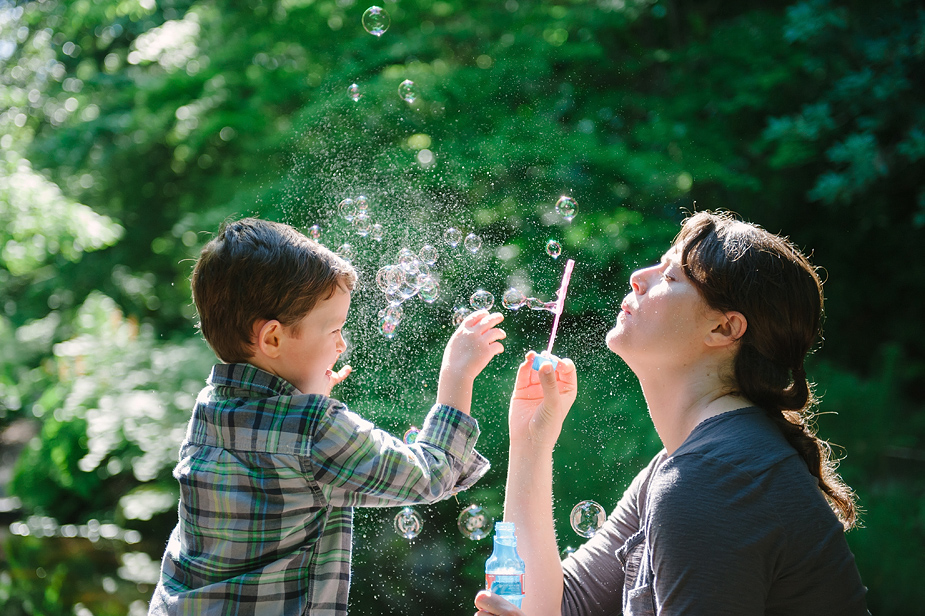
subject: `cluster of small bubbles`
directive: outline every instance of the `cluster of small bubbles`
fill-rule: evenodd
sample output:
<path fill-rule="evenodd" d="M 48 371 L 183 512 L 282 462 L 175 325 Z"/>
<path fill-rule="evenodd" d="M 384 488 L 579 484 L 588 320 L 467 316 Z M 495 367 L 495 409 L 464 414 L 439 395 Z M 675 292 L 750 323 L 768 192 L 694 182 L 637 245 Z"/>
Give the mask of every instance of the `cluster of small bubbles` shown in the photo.
<path fill-rule="evenodd" d="M 356 254 L 355 250 L 351 244 L 347 243 L 343 243 L 336 252 L 340 257 L 349 262 L 351 262 L 356 258 Z"/>
<path fill-rule="evenodd" d="M 431 245 L 427 244 L 422 247 L 418 255 L 423 262 L 429 265 L 434 265 L 438 257 L 438 253 L 435 247 Z"/>
<path fill-rule="evenodd" d="M 361 95 L 359 86 L 355 82 L 348 87 L 348 93 L 351 99 L 355 102 L 359 101 L 362 95 Z"/>
<path fill-rule="evenodd" d="M 469 302 L 474 310 L 490 310 L 494 304 L 494 295 L 488 291 L 481 289 L 479 289 L 472 294 Z"/>
<path fill-rule="evenodd" d="M 405 101 L 410 104 L 416 100 L 417 96 L 415 84 L 411 80 L 407 79 L 399 84 L 398 92 L 399 96 Z"/>
<path fill-rule="evenodd" d="M 574 199 L 568 196 L 561 196 L 558 200 L 555 207 L 558 214 L 563 217 L 567 221 L 571 221 L 575 216 L 577 212 L 577 204 Z"/>
<path fill-rule="evenodd" d="M 417 427 L 412 426 L 403 434 L 403 442 L 410 445 L 416 441 L 420 431 Z"/>
<path fill-rule="evenodd" d="M 313 224 L 309 229 L 309 236 L 314 240 L 319 240 L 321 236 L 322 232 L 322 228 L 317 224 Z"/>
<path fill-rule="evenodd" d="M 361 237 L 366 237 L 370 232 L 372 224 L 369 217 L 365 211 L 360 211 L 354 217 L 352 223 L 357 234 Z"/>
<path fill-rule="evenodd" d="M 388 14 L 383 8 L 376 6 L 372 6 L 364 12 L 361 22 L 364 28 L 368 33 L 378 37 L 382 35 L 388 28 L 390 24 L 390 18 Z"/>
<path fill-rule="evenodd" d="M 546 302 L 541 299 L 532 297 L 526 299 L 526 305 L 532 310 L 540 311 L 541 310 L 546 310 L 554 313 L 556 309 L 556 302 L 554 301 Z"/>
<path fill-rule="evenodd" d="M 490 534 L 493 526 L 493 521 L 480 506 L 474 504 L 469 506 L 460 513 L 457 520 L 457 524 L 460 531 L 467 538 L 473 540 L 481 540 Z"/>
<path fill-rule="evenodd" d="M 378 223 L 373 223 L 370 228 L 369 236 L 377 242 L 381 242 L 383 237 L 384 229 L 382 225 Z"/>
<path fill-rule="evenodd" d="M 458 327 L 463 321 L 472 311 L 468 307 L 464 306 L 459 306 L 454 309 L 453 318 L 453 322 L 454 326 Z"/>
<path fill-rule="evenodd" d="M 423 521 L 419 514 L 410 507 L 404 507 L 396 515 L 394 521 L 394 528 L 398 534 L 407 539 L 411 540 L 417 537 L 421 532 L 423 525 Z"/>
<path fill-rule="evenodd" d="M 351 223 L 357 212 L 355 201 L 351 198 L 347 197 L 340 202 L 338 206 L 338 212 L 343 218 Z"/>
<path fill-rule="evenodd" d="M 455 228 L 451 227 L 444 232 L 443 237 L 446 244 L 452 248 L 456 248 L 462 239 L 462 232 Z"/>
<path fill-rule="evenodd" d="M 526 295 L 519 290 L 511 286 L 502 296 L 502 305 L 509 310 L 517 310 L 525 305 L 527 301 Z"/>
<path fill-rule="evenodd" d="M 482 245 L 482 238 L 474 233 L 469 233 L 466 237 L 464 241 L 464 245 L 467 250 L 474 254 L 480 249 Z"/>
<path fill-rule="evenodd" d="M 556 259 L 561 255 L 562 249 L 561 244 L 557 241 L 553 239 L 549 239 L 546 244 L 546 251 L 552 258 Z"/>
<path fill-rule="evenodd" d="M 570 522 L 573 530 L 579 535 L 586 538 L 592 537 L 603 525 L 606 519 L 606 514 L 604 508 L 599 504 L 592 500 L 586 500 L 577 504 L 572 510 L 570 516 Z"/>

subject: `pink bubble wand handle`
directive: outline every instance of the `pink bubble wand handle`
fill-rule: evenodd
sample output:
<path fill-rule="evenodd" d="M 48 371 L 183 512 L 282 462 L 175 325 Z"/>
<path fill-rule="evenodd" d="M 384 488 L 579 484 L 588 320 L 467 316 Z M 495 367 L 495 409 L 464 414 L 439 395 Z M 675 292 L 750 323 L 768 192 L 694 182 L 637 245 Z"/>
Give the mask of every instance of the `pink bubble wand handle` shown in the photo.
<path fill-rule="evenodd" d="M 535 356 L 532 368 L 537 371 L 541 364 L 546 361 L 551 362 L 555 368 L 558 362 L 552 355 L 552 351 L 556 336 L 561 315 L 563 311 L 565 299 L 571 276 L 575 264 L 574 260 L 568 259 L 566 266 L 557 296 L 554 314 L 555 314 L 553 325 L 547 349 L 542 354 Z"/>
<path fill-rule="evenodd" d="M 565 299 L 571 276 L 575 263 L 573 259 L 568 259 L 559 289 L 557 293 L 557 300 L 553 325 L 548 345 L 546 351 L 547 355 L 551 356 L 553 347 L 555 340 L 561 315 L 563 311 Z"/>

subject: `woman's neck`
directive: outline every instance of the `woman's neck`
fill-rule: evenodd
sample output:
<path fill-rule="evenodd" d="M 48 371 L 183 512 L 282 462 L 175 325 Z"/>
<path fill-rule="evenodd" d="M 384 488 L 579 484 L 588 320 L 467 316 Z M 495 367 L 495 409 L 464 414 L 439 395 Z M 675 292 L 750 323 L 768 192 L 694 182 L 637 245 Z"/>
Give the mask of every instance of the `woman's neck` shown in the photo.
<path fill-rule="evenodd" d="M 751 405 L 749 401 L 741 396 L 729 392 L 728 387 L 723 384 L 716 371 L 693 371 L 689 369 L 679 373 L 666 370 L 656 370 L 649 374 L 641 375 L 637 372 L 652 420 L 663 444 L 670 456 L 683 443 L 697 425 L 708 418 Z"/>

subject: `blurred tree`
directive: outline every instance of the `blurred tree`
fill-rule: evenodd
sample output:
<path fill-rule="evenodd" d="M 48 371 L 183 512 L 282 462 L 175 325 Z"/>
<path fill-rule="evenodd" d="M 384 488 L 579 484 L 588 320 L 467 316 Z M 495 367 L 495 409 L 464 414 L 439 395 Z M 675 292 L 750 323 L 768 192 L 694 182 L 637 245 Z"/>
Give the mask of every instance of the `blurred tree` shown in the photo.
<path fill-rule="evenodd" d="M 172 522 L 176 488 L 169 474 L 191 402 L 212 357 L 193 329 L 188 276 L 197 249 L 226 217 L 254 214 L 305 227 L 318 223 L 328 247 L 353 243 L 362 277 L 351 314 L 351 364 L 359 368 L 339 393 L 355 409 L 394 431 L 403 431 L 428 405 L 452 310 L 480 285 L 499 295 L 510 285 L 549 300 L 563 266 L 542 251 L 553 236 L 578 263 L 558 347 L 589 375 L 556 459 L 560 510 L 591 496 L 612 507 L 629 479 L 659 446 L 633 379 L 600 345 L 634 268 L 659 257 L 687 208 L 729 208 L 773 231 L 785 230 L 828 271 L 826 340 L 815 375 L 837 417 L 821 426 L 851 453 L 842 468 L 870 511 L 870 528 L 850 534 L 876 613 L 905 613 L 923 600 L 920 589 L 894 572 L 921 570 L 922 556 L 907 553 L 908 534 L 923 535 L 921 520 L 893 515 L 925 501 L 920 475 L 925 427 L 921 422 L 922 324 L 914 293 L 925 281 L 916 250 L 925 224 L 923 94 L 924 15 L 915 2 L 679 3 L 668 0 L 386 1 L 392 25 L 380 38 L 364 32 L 359 19 L 366 7 L 351 0 L 105 0 L 69 2 L 0 0 L 0 354 L 0 429 L 16 419 L 42 424 L 38 438 L 22 454 L 12 486 L 28 514 L 53 515 L 75 525 L 98 519 L 144 531 L 141 547 L 118 546 L 105 574 L 88 570 L 81 583 L 98 588 L 102 575 L 120 601 L 65 593 L 41 604 L 45 613 L 73 613 L 72 600 L 103 614 L 138 610 Z M 353 610 L 364 613 L 468 610 L 487 548 L 459 539 L 452 527 L 461 502 L 429 507 L 433 532 L 410 546 L 392 537 L 390 511 L 360 515 Z M 490 508 L 500 502 L 506 453 L 503 408 L 518 351 L 545 344 L 545 313 L 507 313 L 510 357 L 499 358 L 479 381 L 483 449 L 497 470 L 467 496 Z M 372 283 L 376 269 L 426 242 L 439 247 L 440 298 L 434 305 L 410 301 L 394 341 L 379 336 L 377 312 L 386 302 Z M 4 550 L 16 556 L 16 577 L 0 577 L 0 606 L 14 614 L 34 612 L 44 580 L 24 573 L 49 556 L 17 534 Z M 358 237 L 336 209 L 342 197 L 369 196 L 371 218 L 385 228 L 382 241 Z M 448 225 L 481 235 L 485 246 L 476 254 L 450 250 L 440 239 Z M 580 213 L 569 224 L 552 207 L 562 193 L 577 198 Z M 397 86 L 408 78 L 416 85 L 415 101 L 401 100 Z M 566 522 L 559 521 L 563 545 L 572 538 Z"/>

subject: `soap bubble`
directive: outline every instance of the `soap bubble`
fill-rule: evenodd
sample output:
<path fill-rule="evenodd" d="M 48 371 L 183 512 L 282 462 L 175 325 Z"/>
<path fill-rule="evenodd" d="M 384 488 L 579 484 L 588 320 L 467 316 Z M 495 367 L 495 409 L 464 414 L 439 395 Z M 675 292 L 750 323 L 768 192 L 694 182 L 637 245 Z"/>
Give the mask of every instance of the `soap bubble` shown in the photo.
<path fill-rule="evenodd" d="M 382 35 L 388 28 L 390 24 L 390 18 L 388 14 L 383 8 L 376 6 L 372 6 L 365 11 L 362 17 L 362 25 L 367 32 L 378 37 Z"/>
<path fill-rule="evenodd" d="M 420 431 L 417 427 L 412 426 L 403 434 L 403 442 L 410 445 L 416 441 Z"/>
<path fill-rule="evenodd" d="M 481 237 L 473 233 L 471 233 L 466 236 L 464 243 L 465 248 L 474 254 L 479 250 L 482 245 L 482 241 Z"/>
<path fill-rule="evenodd" d="M 577 204 L 574 199 L 568 196 L 561 196 L 556 204 L 556 211 L 567 221 L 571 221 L 577 213 Z"/>
<path fill-rule="evenodd" d="M 339 214 L 349 222 L 351 222 L 356 214 L 356 205 L 354 200 L 348 197 L 339 202 L 338 209 Z"/>
<path fill-rule="evenodd" d="M 351 262 L 356 258 L 356 253 L 352 245 L 348 243 L 345 243 L 340 246 L 336 252 L 340 257 L 349 262 Z"/>
<path fill-rule="evenodd" d="M 458 327 L 463 321 L 472 311 L 467 307 L 463 306 L 459 306 L 454 309 L 453 318 L 453 322 L 454 326 Z"/>
<path fill-rule="evenodd" d="M 405 79 L 399 86 L 398 90 L 399 96 L 409 104 L 414 102 L 417 96 L 415 84 L 411 80 Z"/>
<path fill-rule="evenodd" d="M 374 223 L 370 228 L 370 237 L 377 241 L 381 241 L 383 237 L 383 232 L 384 230 L 382 225 L 378 223 Z"/>
<path fill-rule="evenodd" d="M 569 556 L 575 552 L 576 550 L 574 547 L 570 546 L 566 546 L 561 554 L 562 558 L 565 558 Z"/>
<path fill-rule="evenodd" d="M 545 302 L 539 298 L 531 297 L 527 299 L 527 306 L 532 310 L 546 310 L 554 312 L 556 308 L 556 301 Z"/>
<path fill-rule="evenodd" d="M 456 248 L 462 239 L 462 233 L 458 230 L 452 227 L 450 227 L 445 231 L 443 236 L 446 243 L 452 248 Z"/>
<path fill-rule="evenodd" d="M 402 270 L 407 274 L 417 274 L 420 270 L 421 263 L 417 256 L 410 250 L 404 247 L 400 253 L 398 263 Z"/>
<path fill-rule="evenodd" d="M 355 198 L 355 202 L 356 208 L 358 212 L 367 212 L 369 205 L 368 200 L 365 196 L 361 195 Z"/>
<path fill-rule="evenodd" d="M 525 305 L 527 298 L 521 291 L 511 286 L 503 295 L 502 300 L 502 305 L 509 310 L 517 310 Z"/>
<path fill-rule="evenodd" d="M 384 310 L 385 315 L 390 317 L 398 322 L 403 318 L 404 314 L 403 308 L 402 308 L 400 303 L 393 303 L 386 307 Z"/>
<path fill-rule="evenodd" d="M 379 269 L 377 273 L 376 280 L 377 286 L 385 293 L 397 293 L 398 289 L 405 280 L 405 275 L 401 268 L 395 265 L 386 265 Z"/>
<path fill-rule="evenodd" d="M 570 516 L 570 522 L 573 529 L 578 535 L 588 538 L 592 537 L 602 526 L 606 519 L 606 514 L 604 508 L 599 504 L 592 500 L 586 500 L 577 504 L 572 510 Z"/>
<path fill-rule="evenodd" d="M 551 238 L 546 244 L 546 250 L 547 254 L 555 259 L 561 255 L 562 249 L 561 244 L 557 241 Z"/>
<path fill-rule="evenodd" d="M 391 339 L 395 336 L 399 321 L 390 316 L 383 311 L 381 314 L 379 322 L 380 331 L 385 338 Z"/>
<path fill-rule="evenodd" d="M 348 87 L 348 93 L 350 97 L 354 102 L 358 101 L 361 97 L 360 90 L 358 84 L 354 83 Z"/>
<path fill-rule="evenodd" d="M 309 235 L 312 239 L 316 241 L 320 239 L 322 233 L 322 229 L 319 225 L 315 224 L 309 228 Z"/>
<path fill-rule="evenodd" d="M 362 237 L 366 237 L 369 234 L 371 226 L 371 222 L 367 214 L 361 211 L 354 218 L 352 224 L 357 234 Z"/>
<path fill-rule="evenodd" d="M 472 540 L 481 540 L 490 534 L 494 522 L 480 506 L 473 504 L 462 511 L 458 517 L 457 522 L 460 532 L 466 537 Z"/>
<path fill-rule="evenodd" d="M 439 285 L 435 279 L 430 276 L 425 276 L 425 280 L 422 281 L 420 276 L 418 280 L 420 287 L 420 296 L 426 303 L 431 304 L 439 297 Z"/>
<path fill-rule="evenodd" d="M 397 533 L 405 538 L 410 540 L 416 538 L 421 532 L 423 525 L 423 521 L 419 515 L 410 507 L 404 507 L 396 515 L 394 521 L 394 527 Z"/>
<path fill-rule="evenodd" d="M 435 247 L 429 244 L 422 247 L 419 253 L 419 256 L 422 261 L 430 265 L 434 265 L 438 257 L 438 253 Z"/>
<path fill-rule="evenodd" d="M 494 304 L 494 298 L 493 293 L 480 289 L 475 291 L 470 298 L 470 304 L 474 310 L 490 310 Z"/>

